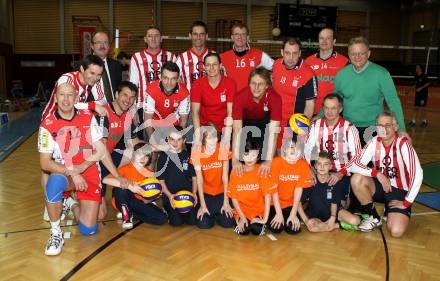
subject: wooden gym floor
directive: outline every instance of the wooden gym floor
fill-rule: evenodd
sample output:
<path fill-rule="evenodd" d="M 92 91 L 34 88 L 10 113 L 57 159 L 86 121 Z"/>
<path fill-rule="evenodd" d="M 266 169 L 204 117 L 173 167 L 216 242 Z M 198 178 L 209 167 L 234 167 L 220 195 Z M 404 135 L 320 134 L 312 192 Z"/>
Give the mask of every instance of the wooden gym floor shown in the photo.
<path fill-rule="evenodd" d="M 58 280 L 64 278 L 74 280 L 388 280 L 400 280 L 440 280 L 440 213 L 417 203 L 413 205 L 413 216 L 407 233 L 400 239 L 392 239 L 385 228 L 368 233 L 338 231 L 320 234 L 312 234 L 305 231 L 294 237 L 286 234 L 275 235 L 277 240 L 272 240 L 267 237 L 241 237 L 233 233 L 231 229 L 216 228 L 209 230 L 200 230 L 194 227 L 173 228 L 167 225 L 158 227 L 144 224 L 137 225 L 132 231 L 123 232 L 110 206 L 107 221 L 100 223 L 98 234 L 92 237 L 82 237 L 75 225 L 62 227 L 64 232 L 71 232 L 72 238 L 66 239 L 62 254 L 56 257 L 44 256 L 44 248 L 49 235 L 49 224 L 43 221 L 44 197 L 39 182 L 39 160 L 36 148 L 37 138 L 35 134 L 5 160 L 0 166 L 0 280 Z M 440 123 L 433 120 L 440 120 L 440 113 L 431 112 L 429 128 L 410 130 L 417 152 L 422 163 L 440 161 Z M 424 185 L 422 191 L 436 191 Z"/>

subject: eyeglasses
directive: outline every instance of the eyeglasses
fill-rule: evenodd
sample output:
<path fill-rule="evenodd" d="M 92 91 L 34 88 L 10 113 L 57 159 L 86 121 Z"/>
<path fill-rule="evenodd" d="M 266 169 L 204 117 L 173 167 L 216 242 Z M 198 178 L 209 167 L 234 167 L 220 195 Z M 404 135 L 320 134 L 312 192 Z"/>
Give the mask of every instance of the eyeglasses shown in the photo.
<path fill-rule="evenodd" d="M 261 82 L 259 83 L 252 81 L 248 84 L 251 86 L 259 88 L 262 87 L 264 87 L 268 84 L 265 82 Z"/>
<path fill-rule="evenodd" d="M 369 51 L 370 50 L 368 50 L 364 52 L 350 53 L 349 54 L 350 57 L 361 57 L 366 55 Z"/>
<path fill-rule="evenodd" d="M 109 46 L 109 42 L 101 41 L 96 41 L 92 43 L 96 45 Z"/>
<path fill-rule="evenodd" d="M 379 127 L 383 128 L 388 129 L 392 128 L 395 124 L 376 124 L 377 127 Z"/>

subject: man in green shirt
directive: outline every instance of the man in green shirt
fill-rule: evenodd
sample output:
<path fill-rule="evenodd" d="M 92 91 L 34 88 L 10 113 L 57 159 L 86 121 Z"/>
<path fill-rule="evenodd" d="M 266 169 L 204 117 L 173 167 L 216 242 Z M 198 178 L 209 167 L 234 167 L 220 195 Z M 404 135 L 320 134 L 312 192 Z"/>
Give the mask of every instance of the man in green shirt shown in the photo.
<path fill-rule="evenodd" d="M 350 39 L 348 46 L 348 53 L 351 63 L 342 69 L 335 77 L 335 87 L 334 92 L 342 96 L 344 103 L 344 118 L 350 121 L 358 128 L 361 141 L 363 145 L 370 139 L 375 128 L 370 130 L 365 130 L 371 126 L 375 126 L 375 116 L 384 110 L 384 99 L 390 109 L 397 117 L 398 124 L 400 124 L 399 130 L 399 134 L 410 138 L 405 131 L 405 125 L 402 107 L 395 87 L 389 72 L 384 68 L 368 60 L 371 53 L 369 46 L 369 41 L 364 37 L 360 36 Z"/>

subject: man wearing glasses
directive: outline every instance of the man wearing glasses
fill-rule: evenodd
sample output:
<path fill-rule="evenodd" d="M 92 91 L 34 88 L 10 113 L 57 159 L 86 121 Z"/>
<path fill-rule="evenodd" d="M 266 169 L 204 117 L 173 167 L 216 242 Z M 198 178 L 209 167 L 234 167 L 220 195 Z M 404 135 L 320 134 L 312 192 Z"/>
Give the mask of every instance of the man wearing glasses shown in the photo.
<path fill-rule="evenodd" d="M 231 38 L 233 42 L 233 46 L 232 49 L 221 54 L 221 59 L 223 63 L 225 74 L 235 80 L 237 87 L 237 92 L 238 92 L 247 86 L 249 75 L 253 69 L 261 66 L 271 71 L 274 61 L 270 56 L 259 49 L 251 48 L 249 44 L 249 30 L 247 26 L 241 23 L 237 23 L 232 26 L 231 31 Z"/>
<path fill-rule="evenodd" d="M 206 74 L 204 70 L 203 60 L 207 54 L 213 52 L 213 51 L 206 47 L 206 42 L 208 38 L 208 31 L 207 27 L 205 23 L 201 21 L 195 21 L 191 24 L 190 29 L 189 36 L 192 42 L 191 48 L 184 52 L 179 55 L 176 62 L 180 69 L 181 75 L 181 80 L 186 86 L 189 92 L 191 89 L 191 87 L 194 81 L 201 77 L 204 77 Z"/>
<path fill-rule="evenodd" d="M 395 87 L 389 72 L 384 68 L 376 64 L 369 60 L 371 52 L 369 48 L 369 41 L 365 38 L 360 36 L 351 39 L 348 44 L 348 53 L 351 64 L 346 66 L 336 75 L 334 92 L 342 96 L 344 105 L 344 118 L 350 121 L 358 128 L 361 141 L 363 145 L 370 139 L 374 129 L 366 131 L 367 128 L 375 125 L 375 116 L 384 110 L 384 99 L 392 112 L 396 114 L 397 119 L 399 126 L 399 134 L 403 136 L 409 137 L 405 130 L 405 125 L 402 107 Z"/>
<path fill-rule="evenodd" d="M 104 91 L 107 101 L 108 102 L 112 102 L 114 99 L 114 91 L 117 89 L 122 78 L 122 72 L 120 63 L 112 58 L 108 57 L 110 44 L 108 35 L 104 32 L 100 31 L 100 32 L 95 33 L 92 39 L 91 46 L 93 53 L 102 59 L 104 63 L 102 78 L 99 83 Z"/>
<path fill-rule="evenodd" d="M 411 206 L 419 191 L 423 178 L 423 171 L 416 153 L 414 149 L 407 138 L 399 136 L 397 133 L 399 126 L 395 113 L 383 112 L 377 115 L 376 120 L 378 135 L 372 139 L 354 159 L 349 162 L 355 162 L 350 171 L 354 173 L 351 178 L 351 188 L 361 204 L 361 212 L 369 216 L 358 226 L 361 231 L 368 232 L 382 225 L 382 221 L 375 208 L 374 202 L 380 202 L 385 203 L 385 216 L 387 216 L 387 227 L 392 237 L 398 238 L 404 234 L 409 224 L 409 220 L 411 215 Z M 366 165 L 371 161 L 374 168 L 370 168 Z"/>

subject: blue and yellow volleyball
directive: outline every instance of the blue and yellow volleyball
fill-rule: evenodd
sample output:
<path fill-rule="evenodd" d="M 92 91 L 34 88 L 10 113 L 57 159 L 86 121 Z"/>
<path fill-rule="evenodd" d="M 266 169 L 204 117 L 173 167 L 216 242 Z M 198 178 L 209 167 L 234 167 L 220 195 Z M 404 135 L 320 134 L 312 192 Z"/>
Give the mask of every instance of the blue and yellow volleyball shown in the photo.
<path fill-rule="evenodd" d="M 185 213 L 190 211 L 194 208 L 195 200 L 192 193 L 188 191 L 184 190 L 177 192 L 173 199 L 174 206 L 176 211 L 181 213 Z"/>
<path fill-rule="evenodd" d="M 290 117 L 289 122 L 289 126 L 292 131 L 298 135 L 303 135 L 307 134 L 308 131 L 310 126 L 310 121 L 304 114 L 300 113 L 295 113 Z"/>
<path fill-rule="evenodd" d="M 138 183 L 138 184 L 143 190 L 141 196 L 148 200 L 153 200 L 161 196 L 162 192 L 162 187 L 159 180 L 155 178 L 147 178 Z"/>

